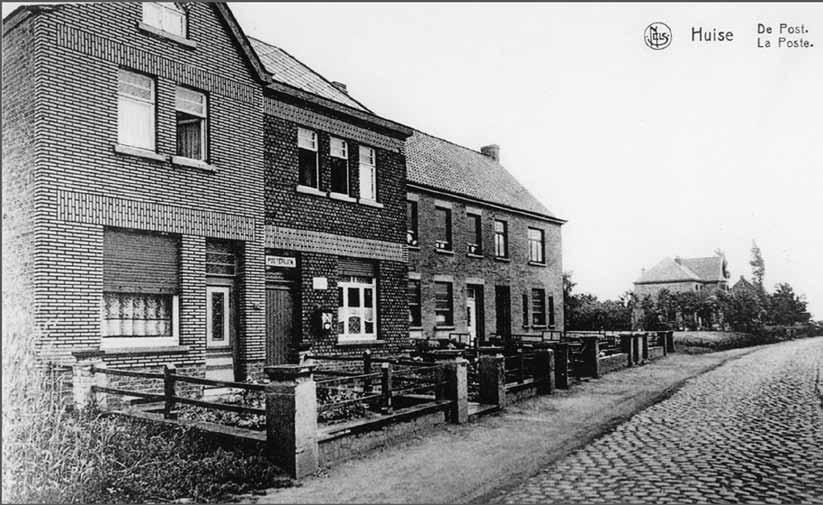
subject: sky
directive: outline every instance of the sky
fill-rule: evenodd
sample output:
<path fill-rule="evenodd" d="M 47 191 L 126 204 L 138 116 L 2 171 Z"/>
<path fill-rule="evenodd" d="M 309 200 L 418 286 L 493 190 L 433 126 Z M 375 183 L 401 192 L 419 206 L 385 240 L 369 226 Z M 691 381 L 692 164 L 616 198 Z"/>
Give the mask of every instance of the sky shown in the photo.
<path fill-rule="evenodd" d="M 642 270 L 667 257 L 711 256 L 717 248 L 726 252 L 733 280 L 750 275 L 750 249 L 755 239 L 765 260 L 767 289 L 786 281 L 807 298 L 812 315 L 823 320 L 823 228 L 823 38 L 823 4 L 698 4 L 300 3 L 230 3 L 231 8 L 246 33 L 283 48 L 326 77 L 346 83 L 350 94 L 380 115 L 471 148 L 493 143 L 500 144 L 502 164 L 555 214 L 569 221 L 563 226 L 563 266 L 578 284 L 576 290 L 611 299 L 630 289 Z M 758 23 L 773 27 L 773 34 L 760 36 L 777 46 L 779 24 L 804 25 L 807 33 L 782 36 L 809 40 L 813 48 L 757 48 Z M 655 51 L 644 45 L 644 29 L 652 22 L 666 22 L 674 35 L 670 47 Z M 692 28 L 733 32 L 731 42 L 692 41 Z M 14 6 L 3 4 L 4 16 Z"/>

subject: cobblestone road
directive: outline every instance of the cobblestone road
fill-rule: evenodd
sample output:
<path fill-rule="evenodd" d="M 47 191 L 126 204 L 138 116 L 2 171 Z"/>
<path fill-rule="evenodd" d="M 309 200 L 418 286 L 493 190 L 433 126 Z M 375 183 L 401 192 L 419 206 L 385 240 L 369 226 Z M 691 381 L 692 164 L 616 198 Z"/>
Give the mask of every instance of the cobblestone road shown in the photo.
<path fill-rule="evenodd" d="M 818 392 L 823 382 L 823 337 L 784 343 L 764 348 L 691 380 L 670 398 L 641 412 L 606 435 L 545 469 L 494 501 L 505 503 L 610 503 L 614 502 L 651 503 L 823 503 L 823 406 Z"/>

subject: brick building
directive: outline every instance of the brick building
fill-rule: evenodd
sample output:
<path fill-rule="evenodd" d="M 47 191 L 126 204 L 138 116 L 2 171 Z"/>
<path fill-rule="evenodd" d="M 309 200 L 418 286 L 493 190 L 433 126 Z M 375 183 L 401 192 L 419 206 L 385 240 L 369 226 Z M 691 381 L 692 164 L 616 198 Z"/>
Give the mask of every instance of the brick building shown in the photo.
<path fill-rule="evenodd" d="M 410 337 L 415 338 L 447 338 L 455 332 L 472 343 L 488 343 L 492 336 L 505 341 L 513 334 L 539 334 L 548 329 L 563 329 L 561 227 L 564 221 L 556 217 L 511 176 L 499 162 L 499 146 L 485 146 L 478 152 L 415 130 L 406 145 L 408 173 L 407 214 L 408 223 L 407 240 L 409 252 L 409 305 Z"/>
<path fill-rule="evenodd" d="M 692 291 L 696 292 L 709 291 L 715 289 L 728 290 L 728 281 L 729 275 L 727 261 L 721 254 L 709 257 L 691 258 L 670 257 L 664 258 L 651 268 L 642 270 L 640 278 L 634 282 L 635 294 L 639 299 L 648 296 L 655 298 L 658 292 L 665 288 L 672 293 Z"/>
<path fill-rule="evenodd" d="M 4 228 L 3 257 L 22 258 L 3 273 L 17 282 L 4 290 L 4 309 L 28 311 L 43 332 L 39 344 L 42 358 L 69 363 L 75 350 L 99 350 L 109 366 L 145 367 L 172 362 L 184 371 L 219 378 L 244 378 L 265 363 L 283 362 L 289 345 L 311 340 L 330 352 L 343 344 L 390 347 L 406 337 L 405 163 L 402 146 L 411 130 L 379 117 L 286 54 L 246 37 L 225 4 L 102 3 L 20 7 L 4 19 L 3 90 Z M 339 295 L 348 301 L 340 308 Z"/>

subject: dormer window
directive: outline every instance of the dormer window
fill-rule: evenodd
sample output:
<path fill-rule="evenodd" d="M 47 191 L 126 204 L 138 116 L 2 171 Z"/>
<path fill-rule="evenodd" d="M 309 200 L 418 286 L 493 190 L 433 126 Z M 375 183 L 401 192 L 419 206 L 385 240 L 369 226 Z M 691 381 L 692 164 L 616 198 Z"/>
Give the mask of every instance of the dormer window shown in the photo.
<path fill-rule="evenodd" d="M 148 25 L 168 33 L 182 38 L 186 38 L 187 15 L 185 11 L 175 3 L 155 2 L 143 3 L 143 22 Z"/>

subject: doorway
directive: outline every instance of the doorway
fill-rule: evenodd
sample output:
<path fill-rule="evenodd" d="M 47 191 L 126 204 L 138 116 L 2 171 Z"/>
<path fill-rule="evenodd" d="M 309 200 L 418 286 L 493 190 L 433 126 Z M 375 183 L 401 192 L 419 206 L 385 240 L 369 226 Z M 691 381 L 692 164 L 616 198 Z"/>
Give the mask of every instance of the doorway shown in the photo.
<path fill-rule="evenodd" d="M 496 330 L 497 335 L 502 341 L 503 346 L 508 348 L 511 340 L 511 307 L 510 286 L 498 285 L 495 289 Z"/>
<path fill-rule="evenodd" d="M 483 285 L 478 285 L 468 284 L 466 291 L 466 310 L 467 330 L 469 334 L 469 347 L 475 347 L 484 341 L 483 336 L 484 317 L 483 302 Z"/>
<path fill-rule="evenodd" d="M 236 337 L 236 305 L 233 286 L 227 283 L 229 285 L 206 285 L 206 379 L 230 381 L 235 381 L 235 370 L 234 349 Z"/>
<path fill-rule="evenodd" d="M 266 278 L 266 365 L 277 365 L 287 363 L 291 346 L 296 340 L 296 334 L 299 329 L 296 322 L 300 319 L 296 316 L 296 300 L 295 296 L 297 275 L 295 269 L 279 268 L 274 268 L 267 271 Z"/>

